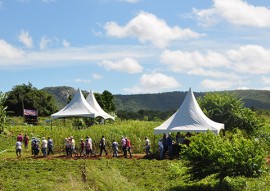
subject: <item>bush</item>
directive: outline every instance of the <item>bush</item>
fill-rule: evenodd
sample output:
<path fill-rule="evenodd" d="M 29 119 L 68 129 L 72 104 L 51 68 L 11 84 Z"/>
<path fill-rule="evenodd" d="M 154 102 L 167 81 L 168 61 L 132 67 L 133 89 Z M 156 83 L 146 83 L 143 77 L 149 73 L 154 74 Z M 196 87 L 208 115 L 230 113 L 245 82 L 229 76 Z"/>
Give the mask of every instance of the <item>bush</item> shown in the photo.
<path fill-rule="evenodd" d="M 230 139 L 222 138 L 219 136 L 215 136 L 213 133 L 209 132 L 204 134 L 199 134 L 195 136 L 191 137 L 191 142 L 190 147 L 186 148 L 183 152 L 184 158 L 186 159 L 190 174 L 191 174 L 191 179 L 199 180 L 213 174 L 217 174 L 221 181 L 223 179 L 227 176 L 234 177 L 238 176 L 255 177 L 261 175 L 265 163 L 265 159 L 266 153 L 264 149 L 261 145 L 259 141 L 244 138 L 240 133 L 233 135 Z"/>
<path fill-rule="evenodd" d="M 227 176 L 223 180 L 219 185 L 219 186 L 218 190 L 223 191 L 241 191 L 245 189 L 247 185 L 245 178 L 241 177 L 236 177 L 232 178 Z"/>

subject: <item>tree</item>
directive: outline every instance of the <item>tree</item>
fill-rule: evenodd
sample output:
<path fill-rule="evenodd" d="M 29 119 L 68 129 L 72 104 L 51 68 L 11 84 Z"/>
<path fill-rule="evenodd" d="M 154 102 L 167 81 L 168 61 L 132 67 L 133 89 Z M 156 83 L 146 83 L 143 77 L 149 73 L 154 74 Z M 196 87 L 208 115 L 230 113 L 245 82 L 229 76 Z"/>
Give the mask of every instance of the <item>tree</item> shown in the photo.
<path fill-rule="evenodd" d="M 57 111 L 56 103 L 54 97 L 46 92 L 42 90 L 38 90 L 37 88 L 33 87 L 31 83 L 26 84 L 18 85 L 17 85 L 13 87 L 11 91 L 9 92 L 8 93 L 7 98 L 4 105 L 7 106 L 8 111 L 13 111 L 17 117 L 23 115 L 23 109 L 29 109 L 38 110 L 39 115 L 42 116 L 47 116 Z"/>
<path fill-rule="evenodd" d="M 103 110 L 109 113 L 114 112 L 115 112 L 116 108 L 114 103 L 114 99 L 113 94 L 106 90 L 101 94 L 97 93 L 94 93 L 95 97 L 101 108 L 103 108 Z"/>
<path fill-rule="evenodd" d="M 5 94 L 1 92 L 0 93 L 0 133 L 4 131 L 5 124 L 6 118 L 6 111 L 7 107 L 3 105 L 5 104 L 4 103 L 6 99 L 6 94 Z"/>
<path fill-rule="evenodd" d="M 199 97 L 198 102 L 200 106 L 206 115 L 211 119 L 218 122 L 225 124 L 225 130 L 231 130 L 237 128 L 244 130 L 249 134 L 253 133 L 257 130 L 263 125 L 263 120 L 256 116 L 256 114 L 250 109 L 244 107 L 243 101 L 232 94 L 224 93 L 208 93 L 203 97 Z"/>

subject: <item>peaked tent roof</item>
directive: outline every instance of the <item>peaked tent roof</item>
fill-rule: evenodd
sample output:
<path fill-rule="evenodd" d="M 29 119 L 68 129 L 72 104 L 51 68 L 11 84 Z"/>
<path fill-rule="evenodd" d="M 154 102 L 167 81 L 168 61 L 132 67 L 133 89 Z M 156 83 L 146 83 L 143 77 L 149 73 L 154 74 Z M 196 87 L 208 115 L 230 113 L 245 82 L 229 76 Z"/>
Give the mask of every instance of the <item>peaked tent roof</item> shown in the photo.
<path fill-rule="evenodd" d="M 109 118 L 114 120 L 114 117 L 105 112 L 100 106 L 96 100 L 94 95 L 91 89 L 90 92 L 87 97 L 86 100 L 91 107 L 96 110 L 99 114 L 99 116 L 103 117 L 105 119 L 109 119 Z"/>
<path fill-rule="evenodd" d="M 157 134 L 173 132 L 205 132 L 209 130 L 215 133 L 216 134 L 218 134 L 221 129 L 224 129 L 224 124 L 215 122 L 210 119 L 204 114 L 196 100 L 196 99 L 193 93 L 190 88 L 183 102 L 180 107 L 172 116 L 159 126 L 154 129 L 154 133 Z"/>
<path fill-rule="evenodd" d="M 62 109 L 56 113 L 52 114 L 51 117 L 54 118 L 73 117 L 87 117 L 94 118 L 98 116 L 100 116 L 97 111 L 90 106 L 84 97 L 80 89 L 78 89 L 75 93 L 71 101 Z"/>

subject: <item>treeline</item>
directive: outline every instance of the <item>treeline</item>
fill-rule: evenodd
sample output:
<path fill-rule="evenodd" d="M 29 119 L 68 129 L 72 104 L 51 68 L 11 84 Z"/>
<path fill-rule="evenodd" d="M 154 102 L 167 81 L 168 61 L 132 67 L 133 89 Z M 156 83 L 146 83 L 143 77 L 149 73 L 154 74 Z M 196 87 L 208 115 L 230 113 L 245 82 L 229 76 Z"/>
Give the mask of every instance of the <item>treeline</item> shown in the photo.
<path fill-rule="evenodd" d="M 152 121 L 161 121 L 165 120 L 175 112 L 175 110 L 167 111 L 161 112 L 163 111 L 159 111 L 143 110 L 139 110 L 138 112 L 130 111 L 119 110 L 118 112 L 117 110 L 117 115 L 120 119 L 125 120 L 131 120 L 129 119 L 135 120 Z"/>

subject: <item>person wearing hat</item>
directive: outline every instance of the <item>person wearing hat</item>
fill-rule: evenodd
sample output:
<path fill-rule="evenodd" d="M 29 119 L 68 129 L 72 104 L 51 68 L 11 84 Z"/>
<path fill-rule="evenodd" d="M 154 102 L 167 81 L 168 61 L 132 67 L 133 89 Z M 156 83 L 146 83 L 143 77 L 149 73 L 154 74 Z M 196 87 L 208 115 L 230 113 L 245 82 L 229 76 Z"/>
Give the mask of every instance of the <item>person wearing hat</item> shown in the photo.
<path fill-rule="evenodd" d="M 146 136 L 145 141 L 145 147 L 146 155 L 149 156 L 147 155 L 151 154 L 150 149 L 150 142 L 148 138 Z"/>

